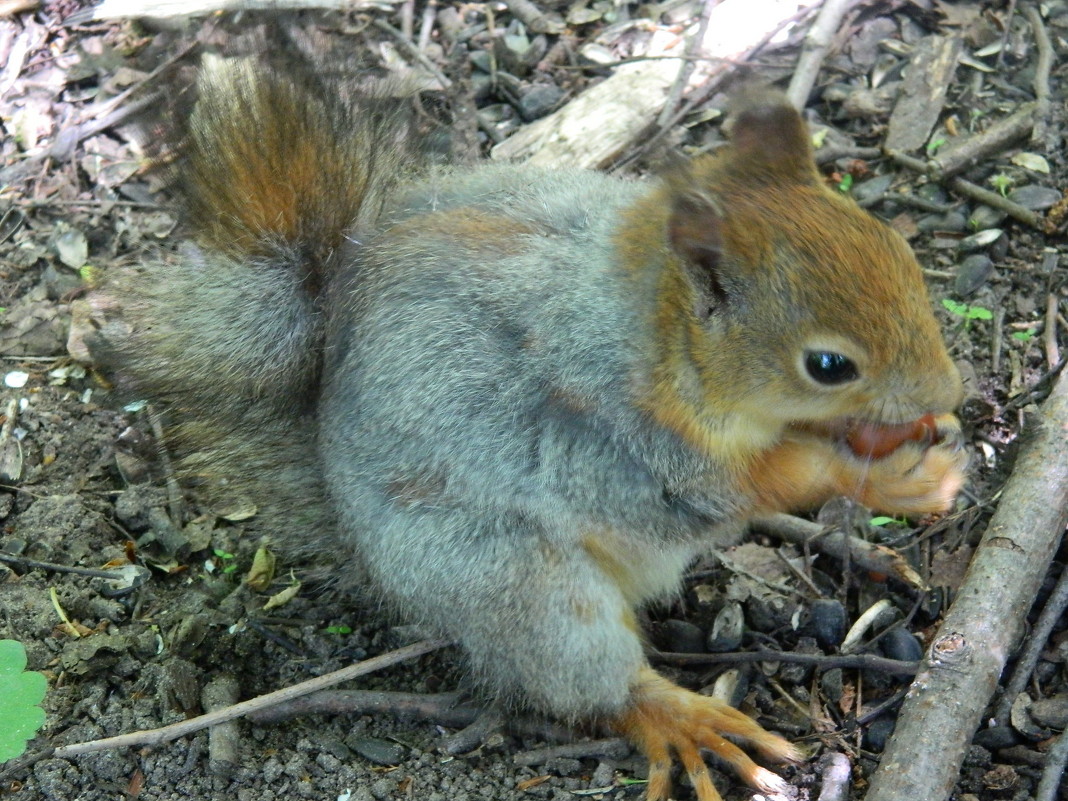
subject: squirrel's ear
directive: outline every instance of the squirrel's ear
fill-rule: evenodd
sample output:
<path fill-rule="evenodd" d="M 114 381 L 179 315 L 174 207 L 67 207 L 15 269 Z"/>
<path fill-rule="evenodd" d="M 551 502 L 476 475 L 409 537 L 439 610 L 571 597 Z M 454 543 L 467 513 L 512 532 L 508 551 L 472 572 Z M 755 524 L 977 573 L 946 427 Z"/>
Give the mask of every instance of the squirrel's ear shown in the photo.
<path fill-rule="evenodd" d="M 695 314 L 704 321 L 728 298 L 721 279 L 722 234 L 723 218 L 714 198 L 692 192 L 676 192 L 672 196 L 672 211 L 668 221 L 668 239 L 695 291 Z"/>
<path fill-rule="evenodd" d="M 817 178 L 808 128 L 798 112 L 781 93 L 767 88 L 750 88 L 738 95 L 733 101 L 728 122 L 730 139 L 734 150 L 733 158 L 743 171 L 769 172 L 779 179 L 792 178 L 805 181 Z"/>

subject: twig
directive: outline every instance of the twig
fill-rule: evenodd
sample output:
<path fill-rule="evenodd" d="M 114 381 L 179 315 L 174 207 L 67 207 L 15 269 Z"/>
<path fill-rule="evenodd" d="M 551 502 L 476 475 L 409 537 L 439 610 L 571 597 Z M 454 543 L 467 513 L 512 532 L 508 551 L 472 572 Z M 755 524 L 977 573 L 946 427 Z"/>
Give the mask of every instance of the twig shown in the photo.
<path fill-rule="evenodd" d="M 608 738 L 599 740 L 588 740 L 561 744 L 549 747 L 534 749 L 516 754 L 513 758 L 513 764 L 520 766 L 537 766 L 557 758 L 581 759 L 586 758 L 597 758 L 618 761 L 626 758 L 632 749 L 628 741 L 622 738 Z"/>
<path fill-rule="evenodd" d="M 566 24 L 558 14 L 552 13 L 545 13 L 529 0 L 505 0 L 505 4 L 510 12 L 533 32 L 537 33 L 558 34 L 563 32 L 566 28 Z"/>
<path fill-rule="evenodd" d="M 424 9 L 417 46 L 421 52 L 425 52 L 430 42 L 436 20 L 437 11 L 438 4 L 437 0 L 428 0 Z"/>
<path fill-rule="evenodd" d="M 995 513 L 969 567 L 968 573 L 928 652 L 898 718 L 895 731 L 871 782 L 866 801 L 895 801 L 902 799 L 942 800 L 951 794 L 968 746 L 1010 654 L 1023 629 L 1025 618 L 1068 523 L 1068 442 L 1063 433 L 1068 427 L 1068 380 L 1062 375 L 1041 408 L 1031 438 L 1026 441 Z"/>
<path fill-rule="evenodd" d="M 700 105 L 707 101 L 722 84 L 731 76 L 738 65 L 751 62 L 775 36 L 787 27 L 800 21 L 812 11 L 813 6 L 808 6 L 781 22 L 732 62 L 723 62 L 700 87 L 695 89 L 685 103 L 652 135 L 628 154 L 611 165 L 611 172 L 621 171 L 657 146 L 673 127 Z"/>
<path fill-rule="evenodd" d="M 83 754 L 131 746 L 158 745 L 215 725 L 232 720 L 279 703 L 297 698 L 337 684 L 426 654 L 450 644 L 447 640 L 425 640 L 360 662 L 343 669 L 246 701 L 224 709 L 159 728 L 64 746 L 54 749 L 53 758 L 66 759 Z"/>
<path fill-rule="evenodd" d="M 894 675 L 914 676 L 921 663 L 891 659 L 870 654 L 847 654 L 837 655 L 807 654 L 762 650 L 754 652 L 732 652 L 709 654 L 654 652 L 649 657 L 651 662 L 679 666 L 700 666 L 720 664 L 748 664 L 758 662 L 777 662 L 815 666 L 822 670 L 841 668 L 870 669 Z"/>
<path fill-rule="evenodd" d="M 432 720 L 438 724 L 449 727 L 465 727 L 470 725 L 482 711 L 479 707 L 461 703 L 460 695 L 454 692 L 429 694 L 386 691 L 354 690 L 332 690 L 318 692 L 271 706 L 248 715 L 250 721 L 258 725 L 280 723 L 296 718 L 314 715 L 347 715 L 351 716 L 387 714 L 406 719 Z"/>
<path fill-rule="evenodd" d="M 24 558 L 13 554 L 0 552 L 0 562 L 26 568 L 46 570 L 59 573 L 66 573 L 104 579 L 113 580 L 118 578 L 115 571 L 102 570 L 70 566 Z"/>
<path fill-rule="evenodd" d="M 1017 220 L 1031 226 L 1044 233 L 1051 233 L 1051 224 L 1043 217 L 995 192 L 987 190 L 959 177 L 946 178 L 938 162 L 922 160 L 894 150 L 886 150 L 885 155 L 899 165 L 928 176 L 933 180 L 939 181 L 955 192 L 1000 210 Z"/>
<path fill-rule="evenodd" d="M 1011 217 L 1032 227 L 1044 233 L 1052 233 L 1044 217 L 1012 201 L 998 193 L 983 188 L 960 177 L 954 177 L 945 182 L 946 186 L 954 192 L 1005 212 Z"/>
<path fill-rule="evenodd" d="M 1032 129 L 1036 107 L 1035 103 L 1024 103 L 1012 114 L 994 123 L 984 130 L 957 143 L 940 150 L 938 155 L 926 162 L 925 171 L 936 180 L 942 180 L 957 174 L 1002 151 L 1018 139 L 1022 138 Z"/>
<path fill-rule="evenodd" d="M 698 56 L 706 35 L 712 10 L 715 5 L 714 0 L 704 0 L 701 5 L 701 11 L 696 32 L 687 42 L 685 54 L 682 60 L 677 77 L 671 87 L 664 105 L 658 116 L 656 124 L 660 130 L 667 128 L 671 119 L 676 111 L 678 104 L 689 81 L 695 66 L 695 60 Z"/>
<path fill-rule="evenodd" d="M 999 306 L 994 316 L 991 337 L 991 375 L 998 375 L 1000 370 L 1003 346 L 1002 341 L 1005 315 L 1005 311 L 1004 307 Z"/>
<path fill-rule="evenodd" d="M 1053 58 L 1053 50 L 1050 38 L 1037 7 L 1033 5 L 1026 5 L 1021 9 L 1032 28 L 1038 53 L 1032 85 L 1035 91 L 1036 103 L 1031 141 L 1045 144 L 1047 137 L 1051 107 L 1049 81 Z"/>
<path fill-rule="evenodd" d="M 432 74 L 439 84 L 441 89 L 448 89 L 452 83 L 428 57 L 425 52 L 421 50 L 400 30 L 380 19 L 374 19 L 373 25 L 397 40 L 407 52 Z"/>
<path fill-rule="evenodd" d="M 1045 768 L 1036 792 L 1035 801 L 1055 801 L 1068 760 L 1068 733 L 1062 733 L 1048 752 Z"/>
<path fill-rule="evenodd" d="M 1050 292 L 1047 296 L 1045 327 L 1043 335 L 1044 347 L 1048 366 L 1051 368 L 1060 362 L 1060 353 L 1057 338 L 1057 314 L 1059 299 L 1056 293 Z"/>
<path fill-rule="evenodd" d="M 1064 568 L 1054 590 L 1050 596 L 1034 628 L 1030 633 L 1027 645 L 1017 662 L 997 707 L 995 718 L 999 725 L 1008 725 L 1012 702 L 1024 691 L 1049 637 L 1068 605 L 1068 568 Z"/>
<path fill-rule="evenodd" d="M 820 764 L 822 768 L 822 783 L 817 801 L 847 801 L 851 775 L 851 766 L 848 757 L 840 752 L 827 752 L 820 759 Z"/>
<path fill-rule="evenodd" d="M 928 589 L 925 581 L 900 554 L 890 548 L 867 542 L 838 529 L 833 529 L 790 515 L 778 514 L 756 519 L 750 523 L 753 529 L 799 545 L 808 545 L 840 560 L 850 559 L 864 569 L 892 576 L 902 582 L 912 590 L 923 592 Z"/>
<path fill-rule="evenodd" d="M 842 18 L 858 0 L 825 0 L 815 21 L 806 35 L 802 50 L 786 93 L 789 101 L 798 110 L 803 109 L 806 104 L 820 67 L 841 24 Z"/>

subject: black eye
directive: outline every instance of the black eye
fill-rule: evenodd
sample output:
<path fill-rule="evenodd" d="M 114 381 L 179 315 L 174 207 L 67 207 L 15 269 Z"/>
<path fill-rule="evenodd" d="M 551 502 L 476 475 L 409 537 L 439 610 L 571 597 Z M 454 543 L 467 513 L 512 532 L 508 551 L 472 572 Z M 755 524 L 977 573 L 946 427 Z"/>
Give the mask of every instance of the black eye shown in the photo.
<path fill-rule="evenodd" d="M 805 367 L 810 376 L 820 384 L 829 385 L 841 384 L 858 378 L 858 372 L 855 364 L 847 357 L 838 353 L 827 351 L 808 351 L 805 355 Z"/>

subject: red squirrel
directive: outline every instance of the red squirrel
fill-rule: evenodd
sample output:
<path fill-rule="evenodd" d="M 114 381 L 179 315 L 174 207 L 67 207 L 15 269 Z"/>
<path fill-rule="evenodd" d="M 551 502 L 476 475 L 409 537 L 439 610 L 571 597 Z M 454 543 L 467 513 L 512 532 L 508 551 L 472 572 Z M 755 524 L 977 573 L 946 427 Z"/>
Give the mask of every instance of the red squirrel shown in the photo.
<path fill-rule="evenodd" d="M 945 350 L 917 262 L 901 236 L 825 185 L 817 171 L 805 123 L 780 95 L 765 89 L 746 92 L 734 104 L 729 145 L 648 181 L 631 181 L 592 172 L 493 164 L 454 168 L 429 165 L 392 101 L 357 96 L 249 58 L 204 65 L 178 171 L 190 239 L 178 257 L 112 277 L 94 301 L 119 317 L 101 328 L 97 350 L 122 381 L 166 407 L 182 472 L 210 500 L 214 489 L 253 497 L 261 526 L 285 552 L 329 554 L 339 585 L 366 582 L 397 611 L 460 643 L 488 695 L 570 721 L 599 721 L 626 736 L 648 756 L 650 801 L 670 797 L 672 760 L 682 762 L 701 801 L 719 799 L 700 750 L 719 754 L 749 785 L 768 791 L 783 783 L 726 738 L 736 738 L 773 763 L 798 760 L 797 748 L 721 702 L 684 689 L 650 668 L 635 610 L 677 591 L 682 572 L 699 554 L 731 544 L 747 519 L 767 512 L 806 509 L 843 494 L 882 512 L 921 514 L 949 509 L 963 481 L 965 458 L 954 410 L 961 398 L 961 379 Z"/>

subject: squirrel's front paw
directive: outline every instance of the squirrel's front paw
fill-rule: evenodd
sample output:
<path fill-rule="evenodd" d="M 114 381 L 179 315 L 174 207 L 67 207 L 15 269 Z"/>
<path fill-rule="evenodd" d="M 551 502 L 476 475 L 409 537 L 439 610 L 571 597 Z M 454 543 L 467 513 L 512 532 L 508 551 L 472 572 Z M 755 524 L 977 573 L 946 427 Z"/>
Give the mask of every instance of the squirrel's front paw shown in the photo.
<path fill-rule="evenodd" d="M 647 801 L 666 801 L 671 795 L 671 768 L 673 751 L 687 771 L 699 801 L 722 801 L 713 784 L 700 750 L 707 749 L 728 763 L 748 785 L 767 793 L 782 791 L 786 785 L 782 778 L 755 763 L 738 747 L 723 737 L 728 734 L 745 741 L 767 759 L 777 762 L 799 762 L 801 753 L 783 738 L 767 731 L 749 717 L 717 699 L 699 695 L 676 685 L 649 668 L 643 668 L 633 692 L 633 703 L 615 722 L 615 727 L 643 751 L 650 761 Z"/>
<path fill-rule="evenodd" d="M 887 455 L 866 462 L 863 471 L 863 487 L 859 494 L 860 501 L 872 509 L 890 513 L 921 514 L 945 511 L 950 508 L 963 484 L 968 458 L 963 446 L 963 439 L 959 422 L 954 415 L 946 414 L 934 419 L 935 429 L 933 443 L 906 441 Z"/>

